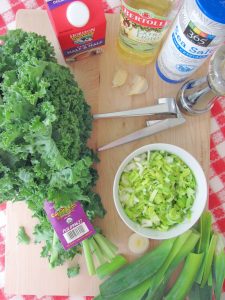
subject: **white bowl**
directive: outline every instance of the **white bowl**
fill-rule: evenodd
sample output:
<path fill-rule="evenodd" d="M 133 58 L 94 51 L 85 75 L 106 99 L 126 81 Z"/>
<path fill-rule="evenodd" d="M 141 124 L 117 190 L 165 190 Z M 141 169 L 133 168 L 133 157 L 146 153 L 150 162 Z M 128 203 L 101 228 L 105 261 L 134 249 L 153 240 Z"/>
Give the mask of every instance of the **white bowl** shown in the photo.
<path fill-rule="evenodd" d="M 206 179 L 203 171 L 200 165 L 194 157 L 183 149 L 173 145 L 169 144 L 150 144 L 140 148 L 133 152 L 127 157 L 124 160 L 121 164 L 117 172 L 114 180 L 113 191 L 114 202 L 118 213 L 126 225 L 133 231 L 147 238 L 160 240 L 172 238 L 182 234 L 193 226 L 197 222 L 201 215 L 206 205 L 208 194 L 208 188 Z M 153 229 L 140 227 L 140 225 L 132 221 L 126 214 L 120 202 L 118 192 L 118 188 L 121 175 L 124 169 L 129 162 L 135 157 L 141 154 L 153 150 L 163 150 L 172 153 L 176 155 L 186 163 L 192 171 L 195 177 L 197 185 L 196 193 L 196 197 L 191 210 L 192 211 L 191 216 L 188 220 L 187 217 L 183 222 L 173 227 L 166 231 L 161 231 Z"/>

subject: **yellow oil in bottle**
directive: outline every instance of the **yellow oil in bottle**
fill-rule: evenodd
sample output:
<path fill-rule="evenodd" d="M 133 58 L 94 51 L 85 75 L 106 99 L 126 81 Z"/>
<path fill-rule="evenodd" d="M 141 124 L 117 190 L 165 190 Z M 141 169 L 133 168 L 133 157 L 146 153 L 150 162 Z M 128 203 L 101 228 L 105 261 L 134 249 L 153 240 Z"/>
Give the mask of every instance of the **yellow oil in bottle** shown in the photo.
<path fill-rule="evenodd" d="M 118 50 L 122 57 L 133 63 L 143 64 L 147 64 L 154 61 L 157 55 L 162 40 L 171 22 L 170 14 L 174 6 L 174 2 L 176 2 L 176 7 L 178 1 L 166 0 L 122 0 L 122 4 L 120 18 L 120 29 L 118 41 Z"/>

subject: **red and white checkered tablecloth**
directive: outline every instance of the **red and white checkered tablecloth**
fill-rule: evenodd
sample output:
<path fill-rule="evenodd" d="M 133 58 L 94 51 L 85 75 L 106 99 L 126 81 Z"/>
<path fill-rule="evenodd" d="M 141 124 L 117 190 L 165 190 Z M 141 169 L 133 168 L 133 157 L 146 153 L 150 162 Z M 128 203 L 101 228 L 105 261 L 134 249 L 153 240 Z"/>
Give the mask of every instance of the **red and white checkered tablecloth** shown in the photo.
<path fill-rule="evenodd" d="M 225 98 L 221 97 L 216 102 L 211 112 L 211 136 L 210 157 L 211 161 L 210 166 L 209 195 L 209 207 L 214 217 L 214 228 L 225 235 Z M 83 300 L 83 297 L 63 297 L 59 296 L 49 297 L 49 296 L 38 298 L 35 296 L 20 296 L 4 295 L 4 288 L 5 244 L 5 233 L 6 217 L 5 213 L 6 205 L 2 204 L 0 207 L 0 300 L 77 300 Z M 15 29 L 15 18 L 16 12 L 20 9 L 44 9 L 44 0 L 0 0 L 0 34 L 4 34 L 7 29 Z M 119 11 L 120 0 L 103 0 L 104 8 L 106 12 L 111 13 Z M 86 300 L 91 300 L 93 297 L 86 297 Z"/>

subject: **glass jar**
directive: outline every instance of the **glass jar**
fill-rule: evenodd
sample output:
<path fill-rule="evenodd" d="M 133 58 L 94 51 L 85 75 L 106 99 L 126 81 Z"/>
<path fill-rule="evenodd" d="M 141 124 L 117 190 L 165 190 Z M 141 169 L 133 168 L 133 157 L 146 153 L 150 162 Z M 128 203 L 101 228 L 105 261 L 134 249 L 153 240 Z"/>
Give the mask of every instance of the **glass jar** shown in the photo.
<path fill-rule="evenodd" d="M 172 21 L 176 15 L 182 3 L 182 0 L 122 0 L 122 3 L 120 17 L 120 28 L 118 44 L 119 53 L 125 58 L 132 62 L 143 64 L 147 64 L 154 61 L 160 46 L 162 40 Z"/>

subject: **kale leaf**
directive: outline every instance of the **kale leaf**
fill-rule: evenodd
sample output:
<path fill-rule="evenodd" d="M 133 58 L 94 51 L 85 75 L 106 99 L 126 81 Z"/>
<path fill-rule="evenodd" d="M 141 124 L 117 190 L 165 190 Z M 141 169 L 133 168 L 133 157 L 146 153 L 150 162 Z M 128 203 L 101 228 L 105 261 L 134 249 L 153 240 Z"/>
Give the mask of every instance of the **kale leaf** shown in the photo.
<path fill-rule="evenodd" d="M 30 238 L 25 231 L 25 228 L 22 226 L 20 226 L 18 231 L 17 240 L 18 238 L 18 243 L 27 244 L 31 243 L 30 242 Z"/>
<path fill-rule="evenodd" d="M 82 251 L 80 245 L 65 251 L 56 236 L 46 216 L 43 206 L 46 199 L 55 203 L 56 208 L 68 205 L 78 200 L 82 203 L 88 217 L 92 220 L 97 217 L 103 217 L 105 213 L 100 198 L 93 190 L 98 176 L 96 171 L 93 167 L 93 163 L 97 162 L 96 154 L 86 145 L 92 130 L 92 118 L 89 105 L 85 101 L 83 92 L 79 87 L 69 69 L 57 64 L 53 48 L 44 37 L 17 29 L 0 38 L 4 42 L 0 47 L 0 164 L 0 197 L 1 201 L 9 200 L 14 201 L 25 201 L 32 211 L 33 217 L 38 218 L 38 223 L 35 227 L 34 232 L 35 243 L 45 242 L 40 256 L 48 258 L 52 267 L 63 264 L 67 259 L 71 259 Z"/>
<path fill-rule="evenodd" d="M 76 265 L 76 266 L 68 268 L 67 269 L 67 274 L 68 278 L 71 278 L 77 276 L 79 273 L 80 268 L 79 265 Z"/>

